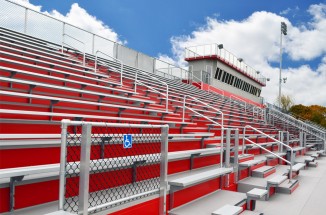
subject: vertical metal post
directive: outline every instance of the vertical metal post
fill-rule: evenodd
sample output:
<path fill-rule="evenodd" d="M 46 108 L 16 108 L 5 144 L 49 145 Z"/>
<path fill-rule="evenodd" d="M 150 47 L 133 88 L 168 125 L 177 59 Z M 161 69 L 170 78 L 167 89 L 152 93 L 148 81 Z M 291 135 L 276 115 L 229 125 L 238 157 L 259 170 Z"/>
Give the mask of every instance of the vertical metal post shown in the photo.
<path fill-rule="evenodd" d="M 286 133 L 286 143 L 289 147 L 290 143 L 290 139 L 289 141 L 290 137 L 290 134 L 288 130 Z"/>
<path fill-rule="evenodd" d="M 64 209 L 65 193 L 65 186 L 66 180 L 65 176 L 66 172 L 66 156 L 67 150 L 66 146 L 67 142 L 67 129 L 69 121 L 70 120 L 62 120 L 61 129 L 61 140 L 60 159 L 60 163 L 59 182 L 59 210 L 63 210 Z"/>
<path fill-rule="evenodd" d="M 185 106 L 186 100 L 186 96 L 185 94 L 183 101 L 183 107 L 182 118 L 182 122 L 185 122 Z"/>
<path fill-rule="evenodd" d="M 324 154 L 326 151 L 326 131 L 324 134 L 324 140 L 323 140 L 324 142 L 323 146 L 324 146 L 323 150 L 324 148 Z"/>
<path fill-rule="evenodd" d="M 137 82 L 138 74 L 138 70 L 136 70 L 135 78 L 134 83 L 134 91 L 136 94 L 137 90 Z"/>
<path fill-rule="evenodd" d="M 226 144 L 225 159 L 225 166 L 226 168 L 230 167 L 230 146 L 231 140 L 230 142 L 231 138 L 231 131 L 230 129 L 226 129 Z"/>
<path fill-rule="evenodd" d="M 300 147 L 303 147 L 303 134 L 302 130 L 299 134 L 299 137 Z"/>
<path fill-rule="evenodd" d="M 282 77 L 282 72 L 281 74 L 282 68 L 282 31 L 281 29 L 280 42 L 280 61 L 279 76 L 279 102 L 278 100 L 279 104 L 279 108 L 281 108 L 281 93 Z"/>
<path fill-rule="evenodd" d="M 161 215 L 165 215 L 166 213 L 166 203 L 167 185 L 167 176 L 168 156 L 167 158 L 168 150 L 168 137 L 169 127 L 168 125 L 164 125 L 161 129 L 161 156 L 160 175 L 160 197 L 159 214 Z"/>
<path fill-rule="evenodd" d="M 91 135 L 92 125 L 90 124 L 83 124 L 82 127 L 81 151 L 80 164 L 80 174 L 79 195 L 79 206 L 78 210 L 80 215 L 81 214 L 85 215 L 88 213 L 88 209 L 89 183 L 89 169 L 90 163 L 91 141 Z"/>
<path fill-rule="evenodd" d="M 24 34 L 27 34 L 27 29 L 28 15 L 28 8 L 25 8 L 25 13 L 24 28 Z"/>
<path fill-rule="evenodd" d="M 61 50 L 63 54 L 64 50 L 64 45 L 65 39 L 64 41 L 65 31 L 65 22 L 63 22 L 62 35 L 62 50 Z"/>
<path fill-rule="evenodd" d="M 228 168 L 230 167 L 230 146 L 231 140 L 230 142 L 231 138 L 231 129 L 226 129 L 226 142 L 225 159 L 225 167 Z M 229 187 L 229 177 L 231 176 L 227 175 L 225 177 L 226 180 L 224 184 L 227 187 Z"/>
<path fill-rule="evenodd" d="M 323 143 L 324 147 L 324 154 L 326 151 L 326 131 L 324 134 L 324 145 Z"/>
<path fill-rule="evenodd" d="M 239 171 L 238 173 L 239 165 L 239 161 L 238 157 L 239 153 L 239 130 L 237 129 L 235 129 L 235 133 L 234 135 L 235 139 L 234 148 L 234 170 L 235 174 L 234 175 L 234 180 L 236 184 L 238 181 L 239 175 L 238 177 Z"/>
<path fill-rule="evenodd" d="M 92 53 L 94 56 L 95 50 L 95 34 L 93 34 L 92 37 Z"/>
<path fill-rule="evenodd" d="M 307 137 L 307 133 L 304 132 L 303 135 L 303 146 L 305 149 L 306 145 Z"/>
<path fill-rule="evenodd" d="M 223 144 L 224 138 L 224 129 L 222 124 L 221 131 L 221 141 L 220 156 L 220 168 L 224 167 L 223 166 L 223 158 L 224 148 Z"/>
<path fill-rule="evenodd" d="M 201 89 L 203 89 L 203 74 L 202 76 L 203 72 L 201 69 L 200 79 L 201 83 Z"/>
<path fill-rule="evenodd" d="M 283 131 L 279 131 L 279 138 L 278 138 L 280 142 L 284 143 L 283 142 Z M 282 153 L 283 151 L 283 146 L 284 145 L 280 144 L 279 145 L 278 151 Z"/>

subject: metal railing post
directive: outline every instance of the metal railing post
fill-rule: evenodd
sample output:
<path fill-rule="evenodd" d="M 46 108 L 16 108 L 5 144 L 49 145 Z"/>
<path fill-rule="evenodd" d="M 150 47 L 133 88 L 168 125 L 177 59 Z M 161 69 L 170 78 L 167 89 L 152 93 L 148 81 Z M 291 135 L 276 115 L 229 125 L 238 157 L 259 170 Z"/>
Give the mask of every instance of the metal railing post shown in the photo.
<path fill-rule="evenodd" d="M 76 39 L 76 38 L 64 33 L 63 32 L 63 37 L 62 48 L 62 52 L 63 54 L 63 50 L 64 44 L 73 48 L 75 47 L 71 46 L 64 42 L 64 36 L 66 36 L 72 39 L 73 39 L 78 42 L 82 44 L 83 44 L 83 66 L 85 66 L 86 59 L 85 58 L 86 54 L 85 53 L 85 49 L 86 45 L 85 42 L 80 41 L 82 40 Z M 76 50 L 78 50 L 77 48 Z"/>
<path fill-rule="evenodd" d="M 59 183 L 59 205 L 58 209 L 60 210 L 64 210 L 65 192 L 65 188 L 66 180 L 65 176 L 66 172 L 66 166 L 67 140 L 67 126 L 68 128 L 67 122 L 69 122 L 69 120 L 62 120 L 61 123 L 61 132 L 60 159 L 60 164 Z"/>
<path fill-rule="evenodd" d="M 24 33 L 27 34 L 27 30 L 28 16 L 28 8 L 25 8 L 25 12 L 24 27 Z"/>
<path fill-rule="evenodd" d="M 105 53 L 99 50 L 97 50 L 95 54 L 95 63 L 94 61 L 95 67 L 94 66 L 95 74 L 97 69 L 98 53 L 102 53 L 101 54 L 106 56 L 114 60 L 120 64 L 120 85 L 123 86 L 123 62 L 120 60 Z M 106 66 L 109 66 L 106 64 L 105 62 Z"/>
<path fill-rule="evenodd" d="M 284 138 L 283 134 L 284 136 L 283 131 L 279 131 L 278 136 L 278 138 L 280 142 L 283 142 L 283 136 Z M 278 151 L 282 153 L 283 151 L 283 146 L 282 148 L 281 144 L 277 144 L 279 145 Z"/>
<path fill-rule="evenodd" d="M 88 209 L 89 201 L 88 203 L 89 191 L 89 180 L 90 164 L 91 142 L 91 135 L 92 125 L 90 124 L 83 124 L 82 127 L 81 151 L 80 156 L 80 173 L 79 194 L 79 201 L 78 210 L 79 214 L 87 215 L 88 213 Z"/>
<path fill-rule="evenodd" d="M 230 129 L 226 129 L 226 143 L 225 158 L 225 166 L 227 169 L 230 165 L 230 152 L 231 136 L 231 131 Z"/>
<path fill-rule="evenodd" d="M 134 84 L 134 91 L 136 94 L 137 90 L 137 82 L 138 74 L 138 70 L 136 70 Z"/>
<path fill-rule="evenodd" d="M 167 178 L 168 158 L 168 139 L 169 127 L 170 126 L 166 125 L 161 128 L 161 155 L 160 174 L 160 195 L 159 214 L 161 215 L 165 215 L 166 213 L 166 205 L 167 185 Z"/>
<path fill-rule="evenodd" d="M 245 146 L 245 141 L 247 141 L 258 147 L 263 150 L 271 154 L 285 162 L 289 164 L 290 165 L 289 182 L 290 184 L 292 180 L 292 168 L 294 160 L 293 153 L 293 148 L 289 146 L 269 135 L 262 132 L 256 128 L 253 127 L 249 125 L 248 125 L 244 127 L 243 138 L 242 154 L 244 154 Z M 258 144 L 247 138 L 246 137 L 246 129 L 249 128 L 277 142 L 283 146 L 287 148 L 291 151 L 291 156 L 290 161 L 289 161 L 269 150 L 263 147 Z"/>
<path fill-rule="evenodd" d="M 62 35 L 62 46 L 61 51 L 63 55 L 64 52 L 64 47 L 65 39 L 64 41 L 65 29 L 65 22 L 63 22 Z"/>
<path fill-rule="evenodd" d="M 184 96 L 183 101 L 183 107 L 182 118 L 182 122 L 185 122 L 185 112 L 186 104 L 185 106 L 186 100 L 186 96 Z"/>
<path fill-rule="evenodd" d="M 238 181 L 239 175 L 238 177 L 239 171 L 238 173 L 239 165 L 239 161 L 238 157 L 239 153 L 239 129 L 235 129 L 235 133 L 234 135 L 235 139 L 234 148 L 234 173 L 235 171 L 234 178 L 236 184 Z"/>

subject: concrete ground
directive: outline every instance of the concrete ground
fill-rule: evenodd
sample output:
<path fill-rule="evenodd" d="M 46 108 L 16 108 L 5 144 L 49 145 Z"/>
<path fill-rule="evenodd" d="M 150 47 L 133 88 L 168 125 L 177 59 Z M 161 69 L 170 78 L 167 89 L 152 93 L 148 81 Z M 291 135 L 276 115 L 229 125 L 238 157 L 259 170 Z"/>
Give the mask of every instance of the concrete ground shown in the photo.
<path fill-rule="evenodd" d="M 305 170 L 301 170 L 299 175 L 297 178 L 299 181 L 299 187 L 290 195 L 277 193 L 268 200 L 270 201 L 258 201 L 256 205 L 256 211 L 262 212 L 265 215 L 326 215 L 326 158 L 319 157 L 317 161 L 318 161 L 318 168 L 310 167 Z"/>

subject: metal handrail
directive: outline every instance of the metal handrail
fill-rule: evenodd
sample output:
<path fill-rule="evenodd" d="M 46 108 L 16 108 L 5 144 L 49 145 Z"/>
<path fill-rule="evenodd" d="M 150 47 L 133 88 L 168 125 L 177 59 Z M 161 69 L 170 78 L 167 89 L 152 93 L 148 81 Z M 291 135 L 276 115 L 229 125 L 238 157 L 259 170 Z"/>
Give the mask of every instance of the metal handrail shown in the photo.
<path fill-rule="evenodd" d="M 307 126 L 313 129 L 318 131 L 320 133 L 324 133 L 322 134 L 326 133 L 326 132 L 314 127 L 314 126 L 308 124 L 289 115 L 283 113 L 273 108 L 272 111 L 278 112 L 277 113 L 282 115 L 283 116 L 287 118 L 291 118 L 290 119 L 299 123 L 305 126 Z"/>
<path fill-rule="evenodd" d="M 68 46 L 77 50 L 76 48 L 66 43 L 64 39 L 65 37 L 66 36 L 70 38 L 75 40 L 76 41 L 81 43 L 81 45 L 82 43 L 84 47 L 83 48 L 83 66 L 85 66 L 85 44 L 86 46 L 85 42 L 84 42 L 80 40 L 65 33 L 63 33 L 62 38 L 62 54 L 64 49 L 64 44 Z"/>
<path fill-rule="evenodd" d="M 262 112 L 261 113 L 261 118 L 264 118 L 264 110 L 261 108 L 257 106 L 253 105 L 253 118 L 255 115 L 255 110 L 257 110 L 256 114 L 257 112 L 257 118 L 259 115 L 258 111 Z"/>
<path fill-rule="evenodd" d="M 183 110 L 184 112 L 186 108 L 187 109 L 193 112 L 199 116 L 200 116 L 211 122 L 215 125 L 217 125 L 221 127 L 221 145 L 220 162 L 220 166 L 222 169 L 223 165 L 223 156 L 224 148 L 223 150 L 224 144 L 223 146 L 224 136 L 224 132 L 225 128 L 222 126 L 223 124 L 223 117 L 222 119 L 222 125 L 217 122 L 204 115 L 199 113 L 193 109 L 189 107 L 185 106 Z"/>
<path fill-rule="evenodd" d="M 95 54 L 95 62 L 94 69 L 96 74 L 97 67 L 98 55 L 98 53 L 100 53 L 118 62 L 119 64 L 120 62 L 120 84 L 122 87 L 123 83 L 123 63 L 122 61 L 107 54 L 99 50 L 97 50 Z M 101 60 L 100 62 L 102 62 Z"/>
<path fill-rule="evenodd" d="M 279 108 L 274 105 L 267 103 L 269 108 L 273 110 L 271 111 L 274 111 L 278 112 L 278 113 L 283 115 L 284 117 L 291 118 L 291 119 L 303 124 L 306 126 L 308 126 L 312 128 L 313 129 L 315 129 L 322 133 L 326 133 L 326 129 L 325 131 L 324 128 L 320 128 L 319 125 L 318 125 L 314 123 L 311 125 L 312 122 L 310 121 L 308 122 L 302 121 L 306 119 L 299 118 L 299 119 L 296 118 L 297 116 L 290 113 L 288 114 L 281 112 L 283 111 L 281 111 L 277 109 Z M 316 127 L 317 125 L 317 129 Z"/>
<path fill-rule="evenodd" d="M 192 81 L 194 78 L 198 80 L 196 81 L 200 81 L 199 82 L 202 90 L 203 88 L 203 81 L 198 78 L 197 77 L 193 75 L 193 72 L 192 75 Z"/>
<path fill-rule="evenodd" d="M 230 95 L 230 102 L 232 99 L 232 101 L 237 103 L 241 105 L 242 104 L 238 102 L 231 98 L 233 97 L 238 100 L 244 102 L 245 111 L 247 111 L 247 102 L 244 100 L 236 96 L 232 95 Z"/>
<path fill-rule="evenodd" d="M 306 128 L 302 127 L 304 126 L 297 127 L 299 126 L 295 124 L 289 120 L 285 122 L 291 125 L 298 128 L 299 129 L 301 129 L 305 131 L 311 135 L 312 135 L 323 140 L 324 138 L 325 140 L 325 138 L 318 135 L 310 131 Z M 275 114 L 273 114 L 269 113 L 270 116 L 276 117 L 280 120 L 286 120 L 282 118 L 282 117 Z M 319 132 L 325 135 L 326 133 L 326 132 Z M 301 123 L 300 120 L 299 123 Z"/>
<path fill-rule="evenodd" d="M 224 115 L 222 111 L 213 107 L 210 105 L 198 99 L 188 95 L 185 95 L 183 101 L 183 107 L 182 118 L 182 122 L 185 122 L 185 109 L 189 109 L 190 110 L 196 114 L 206 119 L 216 125 L 217 125 L 221 127 L 221 150 L 220 161 L 220 165 L 222 168 L 223 164 L 223 153 L 224 129 L 225 131 L 224 124 Z M 189 107 L 186 106 L 186 97 L 190 98 L 203 104 L 207 107 L 209 107 L 221 114 L 221 124 L 211 119 L 204 115 L 199 113 L 193 109 Z"/>
<path fill-rule="evenodd" d="M 167 83 L 163 81 L 159 80 L 159 79 L 149 75 L 149 74 L 146 73 L 139 70 L 136 70 L 134 81 L 135 81 L 135 89 L 134 89 L 136 93 L 137 83 L 142 85 L 153 90 L 154 91 L 160 94 L 165 96 L 166 98 L 166 112 L 170 111 L 169 110 L 168 108 L 169 98 L 169 87 Z M 149 86 L 138 80 L 138 73 L 140 73 L 147 76 L 148 77 L 153 79 L 157 81 L 166 86 L 166 92 L 165 94 L 160 92 L 152 87 Z"/>
<path fill-rule="evenodd" d="M 257 146 L 262 149 L 270 153 L 287 163 L 290 164 L 289 182 L 291 182 L 292 178 L 292 174 L 293 158 L 293 148 L 287 145 L 271 136 L 249 125 L 248 125 L 244 127 L 243 138 L 242 150 L 242 154 L 244 154 L 245 144 L 245 142 L 246 140 Z M 269 138 L 291 150 L 291 161 L 289 161 L 276 154 L 269 150 L 252 141 L 245 136 L 246 134 L 246 129 L 249 128 Z"/>

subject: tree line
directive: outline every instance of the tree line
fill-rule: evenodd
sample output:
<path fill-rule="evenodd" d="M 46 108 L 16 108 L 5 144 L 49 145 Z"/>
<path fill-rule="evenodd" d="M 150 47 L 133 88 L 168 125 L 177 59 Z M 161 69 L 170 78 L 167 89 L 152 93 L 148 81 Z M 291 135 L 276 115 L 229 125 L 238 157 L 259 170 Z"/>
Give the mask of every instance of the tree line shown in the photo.
<path fill-rule="evenodd" d="M 311 121 L 325 128 L 326 128 L 326 107 L 324 107 L 319 105 L 315 105 L 307 106 L 301 104 L 295 105 L 294 106 L 294 101 L 292 97 L 288 95 L 282 95 L 281 98 L 281 107 L 283 111 L 291 114 L 295 117 L 304 121 L 307 120 Z"/>

